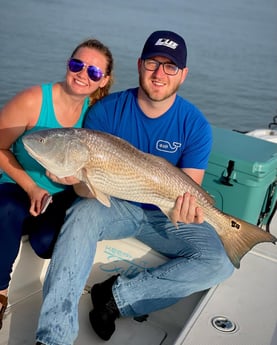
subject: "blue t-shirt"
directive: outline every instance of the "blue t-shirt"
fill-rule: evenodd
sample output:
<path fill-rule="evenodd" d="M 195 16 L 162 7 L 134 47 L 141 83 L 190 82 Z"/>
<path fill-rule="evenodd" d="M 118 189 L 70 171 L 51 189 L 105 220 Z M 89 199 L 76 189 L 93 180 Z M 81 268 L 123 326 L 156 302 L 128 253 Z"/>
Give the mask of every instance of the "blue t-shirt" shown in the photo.
<path fill-rule="evenodd" d="M 96 103 L 88 112 L 84 123 L 84 127 L 109 133 L 124 139 L 142 151 L 165 158 L 174 165 L 180 168 L 185 168 L 206 169 L 212 144 L 212 135 L 211 126 L 203 115 L 194 105 L 177 95 L 175 101 L 168 111 L 157 118 L 150 118 L 142 112 L 138 104 L 137 99 L 138 88 L 136 88 L 111 94 Z"/>

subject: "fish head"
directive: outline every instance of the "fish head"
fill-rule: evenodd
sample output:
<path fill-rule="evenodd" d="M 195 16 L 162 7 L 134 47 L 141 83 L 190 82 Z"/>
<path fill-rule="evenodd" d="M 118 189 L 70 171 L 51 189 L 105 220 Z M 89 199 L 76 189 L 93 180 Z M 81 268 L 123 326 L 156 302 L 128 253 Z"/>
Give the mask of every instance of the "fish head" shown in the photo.
<path fill-rule="evenodd" d="M 73 176 L 80 170 L 89 159 L 89 150 L 81 139 L 80 133 L 77 129 L 69 128 L 62 128 L 60 129 L 55 129 L 41 130 L 25 135 L 22 139 L 25 148 L 31 157 L 35 159 L 39 163 L 47 170 L 58 177 Z"/>

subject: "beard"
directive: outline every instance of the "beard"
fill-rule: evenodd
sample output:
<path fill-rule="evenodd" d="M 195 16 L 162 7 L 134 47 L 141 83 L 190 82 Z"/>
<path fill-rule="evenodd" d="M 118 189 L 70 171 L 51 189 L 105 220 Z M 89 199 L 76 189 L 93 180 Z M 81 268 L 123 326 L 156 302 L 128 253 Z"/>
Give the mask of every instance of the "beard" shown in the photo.
<path fill-rule="evenodd" d="M 139 84 L 141 88 L 148 98 L 152 101 L 156 102 L 160 102 L 165 100 L 176 94 L 179 88 L 179 85 L 175 86 L 172 88 L 168 89 L 168 91 L 167 92 L 162 94 L 162 95 L 156 93 L 151 90 L 144 81 L 140 74 L 139 76 Z"/>

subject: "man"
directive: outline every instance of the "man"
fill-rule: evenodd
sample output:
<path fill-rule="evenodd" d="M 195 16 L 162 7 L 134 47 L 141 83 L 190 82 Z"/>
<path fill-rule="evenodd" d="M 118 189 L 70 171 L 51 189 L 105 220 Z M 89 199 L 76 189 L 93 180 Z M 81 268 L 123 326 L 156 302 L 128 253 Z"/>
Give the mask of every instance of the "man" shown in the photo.
<path fill-rule="evenodd" d="M 160 210 L 151 205 L 139 204 L 112 198 L 110 208 L 105 207 L 95 199 L 81 199 L 69 211 L 55 248 L 50 267 L 44 286 L 44 302 L 42 307 L 37 335 L 37 339 L 44 344 L 73 344 L 78 332 L 78 302 L 92 266 L 97 242 L 106 239 L 118 239 L 128 237 L 135 237 L 170 259 L 159 267 L 144 271 L 133 277 L 115 276 L 102 283 L 93 286 L 91 292 L 93 308 L 89 315 L 91 324 L 98 336 L 104 340 L 109 340 L 115 329 L 115 320 L 119 317 L 130 317 L 144 315 L 169 306 L 192 293 L 209 288 L 230 276 L 233 271 L 233 267 L 226 255 L 221 242 L 214 229 L 204 221 L 202 209 L 196 206 L 195 198 L 188 193 L 177 197 L 174 211 L 179 224 L 176 228 Z M 144 46 L 141 56 L 138 60 L 139 87 L 112 94 L 100 101 L 89 111 L 85 123 L 85 127 L 107 132 L 125 139 L 141 150 L 164 158 L 184 171 L 200 185 L 207 165 L 212 142 L 210 125 L 199 110 L 193 105 L 176 94 L 177 90 L 186 78 L 188 71 L 186 65 L 187 51 L 184 39 L 176 33 L 169 31 L 158 31 L 151 34 Z M 69 184 L 79 182 L 69 177 L 58 181 Z"/>

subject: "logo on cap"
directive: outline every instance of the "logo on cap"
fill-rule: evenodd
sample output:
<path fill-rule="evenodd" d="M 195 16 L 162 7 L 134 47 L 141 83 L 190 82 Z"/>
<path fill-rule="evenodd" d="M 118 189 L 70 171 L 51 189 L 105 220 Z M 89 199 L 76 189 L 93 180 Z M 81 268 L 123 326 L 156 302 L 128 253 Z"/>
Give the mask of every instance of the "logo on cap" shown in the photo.
<path fill-rule="evenodd" d="M 156 45 L 160 45 L 165 46 L 172 49 L 176 49 L 178 45 L 177 43 L 169 39 L 161 38 L 160 39 L 159 38 L 155 44 Z"/>

